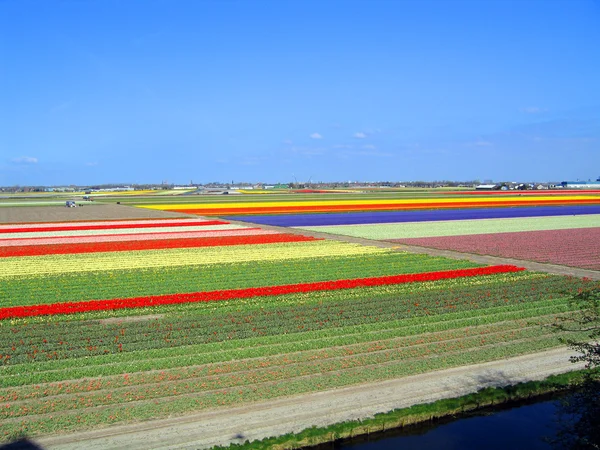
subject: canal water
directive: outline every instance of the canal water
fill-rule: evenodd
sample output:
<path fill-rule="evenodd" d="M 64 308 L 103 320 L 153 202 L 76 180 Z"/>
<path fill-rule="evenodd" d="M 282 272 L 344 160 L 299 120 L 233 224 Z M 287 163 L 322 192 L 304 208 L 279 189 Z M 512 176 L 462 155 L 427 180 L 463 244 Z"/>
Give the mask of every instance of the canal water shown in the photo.
<path fill-rule="evenodd" d="M 547 441 L 555 437 L 558 426 L 556 414 L 559 408 L 558 399 L 547 399 L 518 406 L 505 406 L 484 410 L 454 419 L 445 419 L 424 425 L 418 425 L 354 439 L 350 441 L 334 443 L 317 447 L 321 449 L 366 450 L 431 450 L 435 449 L 454 450 L 473 450 L 477 449 L 496 450 L 516 450 L 520 449 L 535 450 L 546 450 L 557 449 Z"/>

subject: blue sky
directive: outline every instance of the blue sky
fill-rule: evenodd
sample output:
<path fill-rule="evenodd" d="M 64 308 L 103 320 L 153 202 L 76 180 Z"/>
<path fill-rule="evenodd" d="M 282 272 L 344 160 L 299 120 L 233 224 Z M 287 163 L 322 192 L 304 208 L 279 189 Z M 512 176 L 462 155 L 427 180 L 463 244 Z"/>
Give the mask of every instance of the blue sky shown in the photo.
<path fill-rule="evenodd" d="M 600 0 L 342 0 L 251 0 L 239 1 L 163 0 L 0 0 L 0 185 L 95 184 L 117 182 L 135 183 L 235 181 L 266 182 L 356 180 L 539 180 L 594 179 L 600 176 Z"/>

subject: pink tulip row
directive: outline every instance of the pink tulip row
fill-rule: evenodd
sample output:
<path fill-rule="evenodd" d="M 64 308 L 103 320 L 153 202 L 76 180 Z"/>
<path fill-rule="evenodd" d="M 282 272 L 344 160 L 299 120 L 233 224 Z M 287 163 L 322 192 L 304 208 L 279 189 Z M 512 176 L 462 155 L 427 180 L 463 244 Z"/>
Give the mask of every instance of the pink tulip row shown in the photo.
<path fill-rule="evenodd" d="M 488 255 L 555 264 L 594 270 L 600 270 L 600 227 L 593 228 L 535 231 L 469 235 L 422 238 L 399 239 L 393 241 L 405 244 L 449 250 L 461 252 Z"/>
<path fill-rule="evenodd" d="M 44 245 L 105 242 L 137 241 L 148 240 L 179 239 L 239 236 L 248 236 L 280 234 L 280 232 L 272 230 L 265 230 L 257 228 L 246 228 L 242 229 L 232 229 L 204 231 L 188 231 L 160 233 L 151 233 L 129 234 L 76 236 L 56 237 L 25 238 L 17 239 L 0 239 L 0 247 L 31 245 Z"/>

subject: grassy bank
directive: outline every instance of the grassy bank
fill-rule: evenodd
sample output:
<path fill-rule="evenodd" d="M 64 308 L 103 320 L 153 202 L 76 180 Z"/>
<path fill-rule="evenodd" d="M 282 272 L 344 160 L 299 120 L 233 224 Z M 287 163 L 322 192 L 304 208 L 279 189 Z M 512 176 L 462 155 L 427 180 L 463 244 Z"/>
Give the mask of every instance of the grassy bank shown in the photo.
<path fill-rule="evenodd" d="M 310 428 L 298 433 L 292 433 L 277 437 L 240 444 L 233 444 L 228 447 L 215 447 L 215 449 L 244 450 L 275 449 L 279 450 L 300 449 L 326 443 L 384 431 L 425 422 L 476 410 L 482 408 L 522 400 L 529 399 L 553 392 L 564 391 L 576 387 L 583 379 L 585 371 L 575 371 L 559 375 L 551 376 L 541 381 L 531 381 L 505 387 L 483 389 L 475 393 L 456 398 L 439 400 L 432 403 L 417 405 L 380 414 L 376 414 L 373 418 L 351 421 L 320 428 Z"/>

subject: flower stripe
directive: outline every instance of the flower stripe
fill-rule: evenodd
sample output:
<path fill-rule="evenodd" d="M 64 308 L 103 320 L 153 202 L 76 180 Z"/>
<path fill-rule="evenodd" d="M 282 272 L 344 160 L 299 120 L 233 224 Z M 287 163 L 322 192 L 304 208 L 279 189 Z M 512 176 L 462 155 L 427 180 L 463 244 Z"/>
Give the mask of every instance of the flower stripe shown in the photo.
<path fill-rule="evenodd" d="M 324 214 L 320 213 L 255 215 L 233 216 L 223 216 L 224 220 L 241 220 L 255 224 L 289 227 L 299 227 L 337 225 L 347 225 L 416 222 L 445 221 L 480 219 L 514 218 L 521 217 L 566 216 L 600 214 L 600 205 L 544 206 L 509 208 L 436 209 L 412 211 L 381 211 L 359 212 L 341 212 Z"/>
<path fill-rule="evenodd" d="M 214 208 L 210 207 L 181 209 L 177 208 L 165 209 L 166 211 L 208 216 L 259 214 L 283 214 L 315 212 L 350 211 L 408 211 L 413 210 L 491 207 L 534 206 L 540 206 L 556 204 L 599 205 L 600 200 L 596 200 L 542 201 L 534 200 L 530 201 L 480 202 L 446 203 L 435 203 L 431 202 L 425 203 L 399 204 L 377 204 L 339 205 L 335 204 L 319 206 L 280 206 L 258 207 L 251 206 L 228 208 Z"/>
<path fill-rule="evenodd" d="M 150 250 L 184 248 L 207 247 L 226 246 L 294 242 L 313 241 L 318 239 L 314 237 L 281 233 L 268 235 L 219 237 L 205 238 L 151 240 L 93 243 L 60 244 L 5 247 L 0 247 L 0 258 L 7 257 L 53 255 L 70 254 Z"/>
<path fill-rule="evenodd" d="M 7 239 L 37 238 L 41 237 L 45 238 L 54 237 L 81 236 L 119 235 L 131 234 L 132 235 L 153 233 L 168 233 L 184 231 L 213 231 L 222 230 L 245 229 L 249 227 L 233 224 L 227 224 L 225 225 L 192 225 L 184 227 L 170 226 L 163 226 L 151 229 L 143 228 L 111 229 L 87 230 L 74 230 L 56 231 L 34 232 L 4 233 L 0 235 L 0 241 Z"/>
<path fill-rule="evenodd" d="M 306 227 L 299 227 L 299 229 L 370 239 L 383 240 L 388 240 L 442 236 L 493 233 L 501 233 L 527 231 L 536 231 L 556 229 L 589 228 L 597 227 L 600 220 L 600 215 L 560 216 L 547 216 L 542 219 L 536 218 L 502 218 L 498 219 L 441 221 L 391 223 Z"/>
<path fill-rule="evenodd" d="M 40 276 L 44 274 L 60 274 L 118 270 L 123 269 L 147 269 L 153 267 L 171 267 L 198 266 L 236 262 L 296 260 L 335 256 L 365 255 L 385 253 L 391 251 L 382 248 L 325 240 L 316 241 L 246 245 L 231 247 L 205 247 L 116 252 L 88 254 L 48 255 L 25 257 L 11 257 L 3 258 L 0 268 L 0 278 L 19 276 Z"/>
<path fill-rule="evenodd" d="M 255 208 L 284 207 L 288 208 L 309 206 L 329 208 L 333 206 L 354 207 L 374 206 L 381 205 L 401 208 L 405 206 L 416 205 L 424 206 L 431 205 L 441 205 L 446 204 L 460 206 L 467 204 L 481 205 L 485 203 L 496 204 L 502 204 L 506 202 L 511 202 L 517 204 L 525 204 L 529 202 L 546 202 L 565 204 L 581 201 L 588 201 L 600 203 L 600 195 L 574 195 L 567 198 L 551 196 L 541 196 L 531 199 L 514 194 L 511 198 L 502 197 L 494 198 L 436 198 L 429 200 L 421 198 L 387 199 L 375 199 L 371 200 L 359 199 L 329 200 L 296 200 L 274 201 L 238 202 L 202 203 L 191 203 L 139 204 L 138 207 L 151 209 L 170 210 L 202 209 L 223 210 L 248 207 Z"/>
<path fill-rule="evenodd" d="M 593 270 L 600 270 L 600 226 L 595 228 L 531 231 L 515 232 L 500 234 L 496 233 L 439 237 L 400 239 L 395 241 L 403 244 L 429 247 L 468 253 L 497 256 L 507 258 L 537 261 L 543 263 L 557 264 Z"/>
<path fill-rule="evenodd" d="M 98 235 L 76 236 L 50 237 L 42 237 L 15 239 L 0 239 L 0 247 L 35 245 L 66 244 L 102 242 L 137 241 L 150 240 L 177 239 L 200 238 L 235 236 L 252 236 L 261 235 L 280 234 L 280 231 L 255 228 L 244 228 L 242 229 L 232 229 L 200 231 L 183 231 L 159 233 L 123 234 L 111 235 Z"/>
<path fill-rule="evenodd" d="M 141 228 L 155 228 L 169 226 L 177 227 L 196 226 L 224 225 L 229 224 L 229 222 L 217 220 L 203 221 L 184 220 L 182 221 L 174 221 L 166 223 L 117 223 L 95 224 L 88 224 L 84 225 L 78 224 L 57 226 L 50 224 L 46 224 L 35 227 L 28 226 L 24 227 L 0 228 L 0 233 L 42 232 L 53 231 L 91 230 L 118 229 Z"/>
<path fill-rule="evenodd" d="M 65 222 L 25 222 L 5 224 L 0 224 L 0 229 L 4 229 L 25 228 L 30 229 L 42 226 L 47 227 L 70 227 L 70 228 L 82 225 L 105 225 L 110 227 L 114 224 L 130 224 L 134 225 L 145 224 L 161 224 L 161 226 L 169 226 L 170 224 L 184 220 L 188 223 L 195 223 L 196 225 L 200 225 L 204 222 L 213 221 L 208 219 L 192 218 L 171 218 L 167 219 L 116 219 L 96 221 L 76 220 Z"/>
<path fill-rule="evenodd" d="M 187 303 L 221 301 L 234 299 L 302 293 L 331 290 L 336 290 L 419 282 L 457 278 L 481 276 L 521 271 L 525 269 L 509 265 L 499 265 L 480 268 L 432 272 L 415 274 L 340 280 L 322 282 L 260 287 L 256 288 L 238 289 L 139 297 L 50 304 L 0 308 L 0 319 L 49 315 L 80 313 L 84 312 L 147 307 Z"/>

